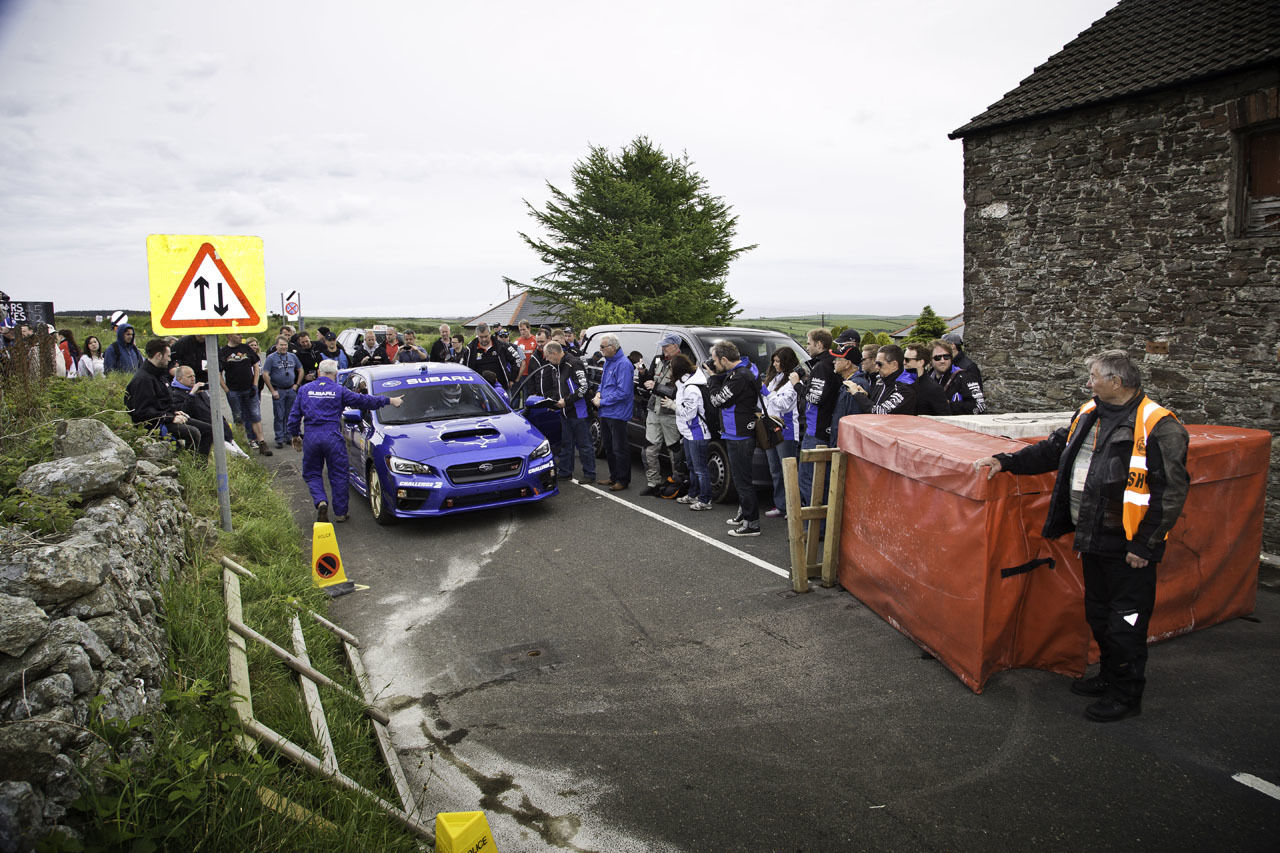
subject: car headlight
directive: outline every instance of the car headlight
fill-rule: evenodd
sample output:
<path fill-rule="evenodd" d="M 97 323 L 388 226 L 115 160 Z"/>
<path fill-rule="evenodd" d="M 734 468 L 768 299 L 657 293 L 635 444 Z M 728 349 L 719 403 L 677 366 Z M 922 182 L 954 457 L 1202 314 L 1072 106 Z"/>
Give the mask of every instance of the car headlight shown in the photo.
<path fill-rule="evenodd" d="M 404 475 L 426 475 L 437 476 L 437 472 L 432 466 L 422 463 L 393 456 L 388 456 L 387 461 L 388 468 L 394 473 Z"/>
<path fill-rule="evenodd" d="M 551 446 L 548 440 L 544 440 L 529 456 L 530 460 L 538 459 L 550 455 L 551 451 Z"/>

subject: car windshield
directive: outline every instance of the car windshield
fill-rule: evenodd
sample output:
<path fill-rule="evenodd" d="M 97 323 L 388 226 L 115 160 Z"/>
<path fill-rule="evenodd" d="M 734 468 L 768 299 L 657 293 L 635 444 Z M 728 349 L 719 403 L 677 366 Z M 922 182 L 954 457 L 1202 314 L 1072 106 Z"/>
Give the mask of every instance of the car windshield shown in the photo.
<path fill-rule="evenodd" d="M 762 377 L 767 373 L 773 353 L 780 347 L 789 348 L 796 352 L 799 362 L 803 365 L 810 357 L 793 339 L 775 333 L 746 330 L 738 331 L 728 334 L 699 334 L 699 339 L 705 349 L 709 352 L 712 345 L 718 341 L 725 340 L 734 343 L 740 354 L 751 359 Z"/>
<path fill-rule="evenodd" d="M 383 393 L 403 394 L 404 400 L 399 408 L 387 406 L 378 410 L 379 421 L 388 425 L 419 423 L 508 413 L 510 408 L 487 383 L 481 382 L 449 383 L 384 391 Z"/>

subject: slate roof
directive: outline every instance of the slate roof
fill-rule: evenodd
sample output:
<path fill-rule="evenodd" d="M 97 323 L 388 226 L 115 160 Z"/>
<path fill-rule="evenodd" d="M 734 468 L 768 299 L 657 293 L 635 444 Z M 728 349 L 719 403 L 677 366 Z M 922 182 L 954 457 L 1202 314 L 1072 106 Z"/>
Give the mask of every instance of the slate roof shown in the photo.
<path fill-rule="evenodd" d="M 556 325 L 568 310 L 544 296 L 526 291 L 522 292 L 466 321 L 463 326 L 471 328 L 482 322 L 491 326 L 496 323 L 513 327 L 522 319 L 528 320 L 535 329 L 541 325 Z"/>
<path fill-rule="evenodd" d="M 1123 0 L 1020 83 L 1020 85 L 967 124 L 949 134 L 952 140 L 983 130 L 1264 65 L 1280 63 L 1280 3 L 1276 0 Z"/>

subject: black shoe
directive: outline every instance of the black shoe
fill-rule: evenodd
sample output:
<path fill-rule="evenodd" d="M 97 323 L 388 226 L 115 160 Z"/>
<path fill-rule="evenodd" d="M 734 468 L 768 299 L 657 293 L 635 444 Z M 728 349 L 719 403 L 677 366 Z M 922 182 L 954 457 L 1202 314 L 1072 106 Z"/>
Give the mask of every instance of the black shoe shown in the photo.
<path fill-rule="evenodd" d="M 327 502 L 323 501 L 316 505 L 316 522 L 329 522 L 328 506 Z"/>
<path fill-rule="evenodd" d="M 1106 695 L 1109 687 L 1109 682 L 1105 676 L 1100 674 L 1092 677 L 1076 679 L 1071 683 L 1070 690 L 1073 694 L 1090 697 L 1101 697 Z"/>
<path fill-rule="evenodd" d="M 278 449 L 283 449 L 284 445 L 284 441 L 276 441 L 275 445 L 277 450 Z"/>
<path fill-rule="evenodd" d="M 349 516 L 344 514 L 345 515 L 335 515 L 333 519 L 335 523 L 342 523 L 348 520 Z"/>
<path fill-rule="evenodd" d="M 736 537 L 750 537 L 759 536 L 761 532 L 757 522 L 755 523 L 743 520 L 741 524 L 737 527 L 728 531 L 728 535 Z"/>
<path fill-rule="evenodd" d="M 1100 700 L 1087 707 L 1085 713 L 1090 720 L 1101 722 L 1109 722 L 1118 721 L 1130 716 L 1136 716 L 1141 714 L 1141 700 L 1125 700 L 1109 697 Z"/>
<path fill-rule="evenodd" d="M 654 485 L 647 485 L 639 494 L 639 496 L 644 496 L 659 495 L 660 493 L 659 487 Z"/>

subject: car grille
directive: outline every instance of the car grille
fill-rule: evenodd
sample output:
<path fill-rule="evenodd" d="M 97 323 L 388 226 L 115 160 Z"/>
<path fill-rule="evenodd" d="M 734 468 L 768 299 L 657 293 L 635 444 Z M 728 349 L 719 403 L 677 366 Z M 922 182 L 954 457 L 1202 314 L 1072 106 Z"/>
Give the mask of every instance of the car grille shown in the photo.
<path fill-rule="evenodd" d="M 479 506 L 513 500 L 526 497 L 531 493 L 529 488 L 515 488 L 478 494 L 458 496 L 448 499 L 445 506 L 451 509 Z"/>
<path fill-rule="evenodd" d="M 461 485 L 502 479 L 518 476 L 522 469 L 523 461 L 520 457 L 456 465 L 447 468 L 447 475 L 452 483 Z"/>

